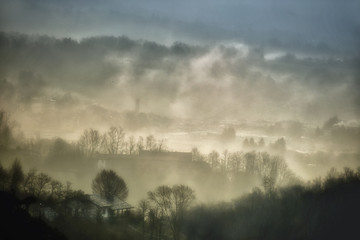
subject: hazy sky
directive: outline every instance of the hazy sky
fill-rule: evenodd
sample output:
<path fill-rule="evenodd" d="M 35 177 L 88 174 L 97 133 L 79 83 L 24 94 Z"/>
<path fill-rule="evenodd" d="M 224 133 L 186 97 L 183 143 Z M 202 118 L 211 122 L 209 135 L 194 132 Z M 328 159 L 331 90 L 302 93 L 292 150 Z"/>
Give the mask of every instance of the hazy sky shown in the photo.
<path fill-rule="evenodd" d="M 142 38 L 168 44 L 178 41 L 201 43 L 211 43 L 221 41 L 236 41 L 240 40 L 265 44 L 279 41 L 287 48 L 301 49 L 308 45 L 317 46 L 322 42 L 333 49 L 342 51 L 353 52 L 358 50 L 360 29 L 360 2 L 356 0 L 341 1 L 337 0 L 197 0 L 185 0 L 181 1 L 169 0 L 134 0 L 130 1 L 116 0 L 106 0 L 102 1 L 92 0 L 1 0 L 0 28 L 4 31 L 13 31 L 29 33 L 36 33 L 60 36 L 80 37 L 95 35 L 126 35 L 132 38 Z"/>
<path fill-rule="evenodd" d="M 136 98 L 142 96 L 142 106 L 152 112 L 171 115 L 196 117 L 229 116 L 236 118 L 275 118 L 300 119 L 321 121 L 337 114 L 345 118 L 356 118 L 360 115 L 359 75 L 360 31 L 360 1 L 356 0 L 206 0 L 135 0 L 129 1 L 99 0 L 0 0 L 0 31 L 6 32 L 3 37 L 3 56 L 0 77 L 14 85 L 22 99 L 24 94 L 30 99 L 41 96 L 40 87 L 84 95 L 92 101 L 103 103 L 121 110 L 132 109 Z M 99 35 L 116 36 L 125 36 L 129 38 L 91 38 Z M 11 37 L 11 32 L 26 33 L 26 38 L 19 35 Z M 178 47 L 173 42 L 184 42 L 188 44 Z M 63 37 L 77 38 L 77 43 Z M 58 40 L 37 35 L 55 36 Z M 156 42 L 137 41 L 139 38 Z M 6 40 L 13 38 L 14 44 Z M 22 43 L 24 48 L 15 46 Z"/>

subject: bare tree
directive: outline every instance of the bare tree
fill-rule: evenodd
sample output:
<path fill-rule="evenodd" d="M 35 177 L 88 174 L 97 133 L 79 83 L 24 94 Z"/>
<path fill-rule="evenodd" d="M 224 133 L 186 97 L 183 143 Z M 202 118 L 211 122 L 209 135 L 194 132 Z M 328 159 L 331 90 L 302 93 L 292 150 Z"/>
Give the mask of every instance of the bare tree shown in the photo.
<path fill-rule="evenodd" d="M 145 226 L 146 220 L 145 222 L 147 213 L 149 211 L 150 207 L 149 202 L 146 200 L 141 200 L 139 204 L 140 213 L 142 218 L 142 239 L 145 239 L 145 235 L 146 231 Z"/>
<path fill-rule="evenodd" d="M 35 196 L 39 197 L 43 197 L 48 194 L 48 193 L 50 190 L 50 184 L 52 180 L 50 176 L 46 174 L 42 173 L 41 173 L 36 176 L 35 184 L 36 184 Z"/>
<path fill-rule="evenodd" d="M 36 178 L 37 174 L 35 169 L 31 169 L 25 176 L 23 186 L 23 191 L 28 194 L 33 195 L 35 195 L 36 183 Z"/>
<path fill-rule="evenodd" d="M 146 137 L 146 150 L 155 150 L 156 148 L 156 140 L 154 136 L 152 135 L 150 135 Z"/>
<path fill-rule="evenodd" d="M 109 131 L 104 134 L 103 141 L 103 145 L 108 154 L 118 154 L 122 152 L 124 146 L 125 132 L 123 128 L 119 126 L 117 127 L 113 126 L 111 127 L 110 127 Z"/>
<path fill-rule="evenodd" d="M 127 198 L 128 194 L 128 189 L 127 185 L 123 179 L 119 176 L 112 170 L 106 170 L 104 169 L 96 175 L 96 176 L 92 183 L 92 189 L 94 193 L 99 195 L 105 198 L 110 201 L 111 201 L 116 197 L 121 198 L 119 199 L 124 200 Z"/>
<path fill-rule="evenodd" d="M 165 151 L 166 149 L 166 140 L 164 139 L 162 139 L 158 141 L 157 148 L 158 151 Z"/>
<path fill-rule="evenodd" d="M 227 149 L 226 148 L 223 152 L 222 157 L 220 160 L 220 165 L 222 173 L 223 172 L 227 171 L 228 166 L 226 165 L 228 165 L 229 153 Z"/>
<path fill-rule="evenodd" d="M 148 197 L 151 203 L 160 209 L 161 215 L 166 219 L 170 226 L 171 231 L 173 235 L 174 240 L 180 239 L 180 231 L 182 227 L 186 210 L 190 207 L 192 203 L 195 199 L 194 191 L 190 187 L 183 185 L 174 185 L 173 187 L 165 186 L 160 186 L 153 191 L 148 193 Z"/>
<path fill-rule="evenodd" d="M 198 149 L 199 148 L 193 148 L 191 152 L 192 152 L 192 160 L 195 161 L 203 161 L 204 159 L 204 157 Z"/>
<path fill-rule="evenodd" d="M 64 195 L 64 191 L 63 190 L 64 188 L 62 183 L 56 180 L 51 180 L 50 185 L 50 197 L 54 199 L 63 199 Z"/>
<path fill-rule="evenodd" d="M 144 140 L 142 136 L 139 136 L 138 140 L 136 144 L 137 151 L 139 154 L 141 150 L 142 151 L 144 148 Z"/>
<path fill-rule="evenodd" d="M 88 156 L 92 156 L 95 152 L 99 150 L 101 143 L 101 134 L 96 130 L 89 128 L 91 129 L 86 129 L 80 138 L 78 143 L 80 148 L 81 148 L 84 153 L 90 155 Z"/>
<path fill-rule="evenodd" d="M 15 160 L 12 165 L 10 171 L 10 189 L 13 193 L 17 194 L 21 185 L 24 179 L 24 175 L 21 164 L 20 163 L 18 159 L 15 159 Z"/>
<path fill-rule="evenodd" d="M 128 140 L 128 151 L 130 155 L 134 153 L 135 151 L 136 145 L 135 138 L 132 136 L 130 136 Z"/>
<path fill-rule="evenodd" d="M 214 169 L 218 168 L 219 164 L 219 153 L 215 151 L 212 151 L 208 156 L 208 160 L 212 169 Z"/>

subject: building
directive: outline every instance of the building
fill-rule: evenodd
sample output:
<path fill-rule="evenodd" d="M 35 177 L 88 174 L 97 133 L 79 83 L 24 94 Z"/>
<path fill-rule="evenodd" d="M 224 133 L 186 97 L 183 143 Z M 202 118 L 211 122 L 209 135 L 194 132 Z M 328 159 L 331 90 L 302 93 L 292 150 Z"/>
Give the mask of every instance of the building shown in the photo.
<path fill-rule="evenodd" d="M 113 201 L 110 201 L 98 195 L 93 194 L 88 196 L 92 204 L 96 207 L 97 213 L 100 213 L 103 218 L 107 218 L 110 216 L 118 216 L 129 210 L 133 208 L 131 205 L 124 201 L 116 197 L 114 197 Z"/>
<path fill-rule="evenodd" d="M 120 216 L 127 211 L 133 208 L 130 204 L 116 197 L 114 197 L 113 201 L 106 200 L 106 199 L 100 196 L 95 194 L 87 195 L 86 194 L 86 198 L 74 198 L 66 201 L 65 205 L 66 205 L 66 215 L 85 217 L 95 219 L 100 217 L 104 219 L 108 219 L 109 217 L 113 217 Z"/>

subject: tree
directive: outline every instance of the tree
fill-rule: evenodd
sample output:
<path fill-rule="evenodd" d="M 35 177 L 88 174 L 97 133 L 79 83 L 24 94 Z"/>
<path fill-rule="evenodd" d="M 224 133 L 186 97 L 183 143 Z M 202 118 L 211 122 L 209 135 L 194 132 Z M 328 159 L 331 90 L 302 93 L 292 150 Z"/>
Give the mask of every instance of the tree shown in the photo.
<path fill-rule="evenodd" d="M 9 180 L 9 174 L 6 169 L 5 170 L 1 164 L 0 165 L 0 189 L 1 191 L 5 191 L 7 188 Z"/>
<path fill-rule="evenodd" d="M 249 148 L 249 141 L 246 137 L 243 142 L 243 147 L 245 148 Z"/>
<path fill-rule="evenodd" d="M 138 140 L 136 144 L 137 151 L 139 154 L 141 150 L 142 151 L 144 148 L 144 140 L 142 136 L 139 136 Z"/>
<path fill-rule="evenodd" d="M 154 136 L 152 135 L 150 135 L 146 137 L 146 150 L 155 150 L 156 148 L 156 140 Z"/>
<path fill-rule="evenodd" d="M 92 189 L 94 193 L 99 195 L 110 201 L 113 201 L 114 197 L 119 197 L 122 201 L 126 199 L 128 195 L 128 189 L 127 185 L 123 179 L 119 176 L 112 170 L 106 170 L 104 169 L 96 175 L 96 176 L 92 183 Z"/>
<path fill-rule="evenodd" d="M 104 134 L 103 141 L 103 145 L 108 154 L 120 154 L 123 148 L 125 136 L 125 133 L 123 128 L 119 126 L 117 127 L 111 126 L 113 127 L 110 127 L 109 131 Z"/>
<path fill-rule="evenodd" d="M 129 155 L 134 154 L 136 146 L 136 144 L 134 136 L 130 136 L 128 140 L 128 151 Z"/>
<path fill-rule="evenodd" d="M 160 141 L 159 139 L 157 146 L 157 150 L 160 151 L 160 152 L 165 150 L 166 148 L 166 141 L 165 143 L 166 140 L 165 139 L 161 139 Z"/>
<path fill-rule="evenodd" d="M 224 128 L 222 133 L 221 135 L 221 139 L 225 141 L 231 141 L 235 139 L 236 137 L 236 132 L 234 128 L 232 127 L 228 127 Z"/>
<path fill-rule="evenodd" d="M 7 115 L 5 111 L 0 110 L 0 148 L 2 147 L 6 147 L 10 144 L 12 137 L 12 128 L 10 123 L 8 113 Z"/>
<path fill-rule="evenodd" d="M 101 142 L 101 137 L 100 133 L 96 130 L 89 128 L 91 129 L 86 129 L 80 138 L 78 143 L 80 148 L 84 153 L 89 155 L 91 156 L 99 149 Z"/>
<path fill-rule="evenodd" d="M 142 239 L 145 239 L 145 221 L 147 213 L 150 207 L 149 202 L 146 200 L 141 200 L 139 204 L 139 207 L 142 220 Z"/>
<path fill-rule="evenodd" d="M 259 148 L 264 148 L 265 146 L 265 142 L 263 138 L 260 138 L 257 144 Z"/>
<path fill-rule="evenodd" d="M 279 139 L 275 141 L 276 142 L 272 144 L 271 147 L 274 150 L 280 152 L 285 152 L 287 147 L 286 146 L 286 142 L 284 138 L 279 138 Z"/>
<path fill-rule="evenodd" d="M 173 235 L 173 239 L 176 240 L 180 239 L 180 231 L 183 225 L 185 214 L 188 209 L 192 203 L 195 199 L 195 195 L 193 190 L 189 187 L 184 185 L 174 185 L 173 187 L 165 186 L 160 186 L 153 191 L 148 193 L 148 197 L 150 202 L 156 207 L 160 209 L 161 215 L 166 219 L 170 226 L 170 229 Z"/>
<path fill-rule="evenodd" d="M 31 169 L 25 176 L 23 186 L 23 191 L 27 194 L 35 196 L 36 187 L 36 183 L 37 173 L 35 169 Z"/>
<path fill-rule="evenodd" d="M 192 160 L 195 161 L 202 161 L 204 160 L 204 156 L 202 155 L 198 149 L 199 148 L 193 148 L 191 152 L 192 152 Z"/>
<path fill-rule="evenodd" d="M 36 176 L 35 184 L 36 186 L 35 196 L 40 197 L 44 197 L 49 194 L 48 193 L 50 190 L 50 185 L 52 180 L 50 176 L 46 174 L 42 173 L 41 173 Z"/>
<path fill-rule="evenodd" d="M 219 163 L 219 153 L 215 151 L 212 151 L 208 156 L 208 160 L 212 169 L 216 169 L 218 167 Z"/>
<path fill-rule="evenodd" d="M 10 170 L 10 189 L 13 193 L 17 194 L 19 190 L 20 185 L 23 181 L 24 179 L 24 175 L 21 164 L 20 163 L 18 159 L 15 159 L 15 160 Z"/>

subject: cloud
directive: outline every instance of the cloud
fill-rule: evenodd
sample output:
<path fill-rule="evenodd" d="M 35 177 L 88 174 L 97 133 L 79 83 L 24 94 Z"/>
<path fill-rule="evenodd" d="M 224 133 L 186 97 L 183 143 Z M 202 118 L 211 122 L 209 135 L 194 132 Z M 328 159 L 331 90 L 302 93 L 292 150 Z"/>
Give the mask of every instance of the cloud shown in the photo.
<path fill-rule="evenodd" d="M 345 119 L 357 118 L 359 114 L 357 110 L 359 95 L 355 90 L 358 83 L 355 64 L 357 59 L 349 58 L 340 59 L 327 57 L 317 58 L 299 58 L 296 54 L 288 55 L 270 60 L 263 57 L 267 50 L 237 41 L 227 41 L 205 47 L 179 43 L 169 46 L 142 40 L 132 40 L 126 37 L 93 37 L 77 41 L 70 39 L 59 39 L 50 37 L 3 33 L 0 37 L 2 44 L 1 52 L 4 60 L 3 78 L 13 84 L 19 96 L 37 97 L 48 94 L 48 89 L 56 89 L 65 93 L 70 92 L 108 108 L 120 111 L 133 109 L 135 99 L 140 98 L 142 111 L 177 117 L 232 119 L 246 118 L 251 119 L 268 119 L 272 120 L 291 119 L 315 121 L 322 121 L 335 114 Z M 21 90 L 24 85 L 30 85 L 27 92 Z M 32 89 L 44 89 L 41 91 L 29 91 Z"/>
<path fill-rule="evenodd" d="M 193 1 L 189 0 L 177 1 L 153 0 L 120 1 L 108 0 L 99 2 L 79 0 L 70 1 L 40 0 L 33 1 L 21 0 L 4 0 L 2 4 L 0 28 L 5 31 L 12 31 L 25 32 L 31 34 L 36 33 L 59 36 L 66 36 L 78 38 L 97 35 L 127 35 L 133 38 L 139 38 L 151 40 L 170 45 L 175 41 L 184 41 L 190 43 L 207 43 L 211 44 L 223 41 L 244 41 L 289 50 L 312 52 L 337 52 L 352 54 L 354 49 L 358 50 L 359 35 L 357 30 L 360 25 L 360 18 L 356 10 L 360 8 L 357 0 L 339 1 L 335 0 L 301 1 L 275 0 L 236 1 L 232 0 L 212 1 Z"/>

